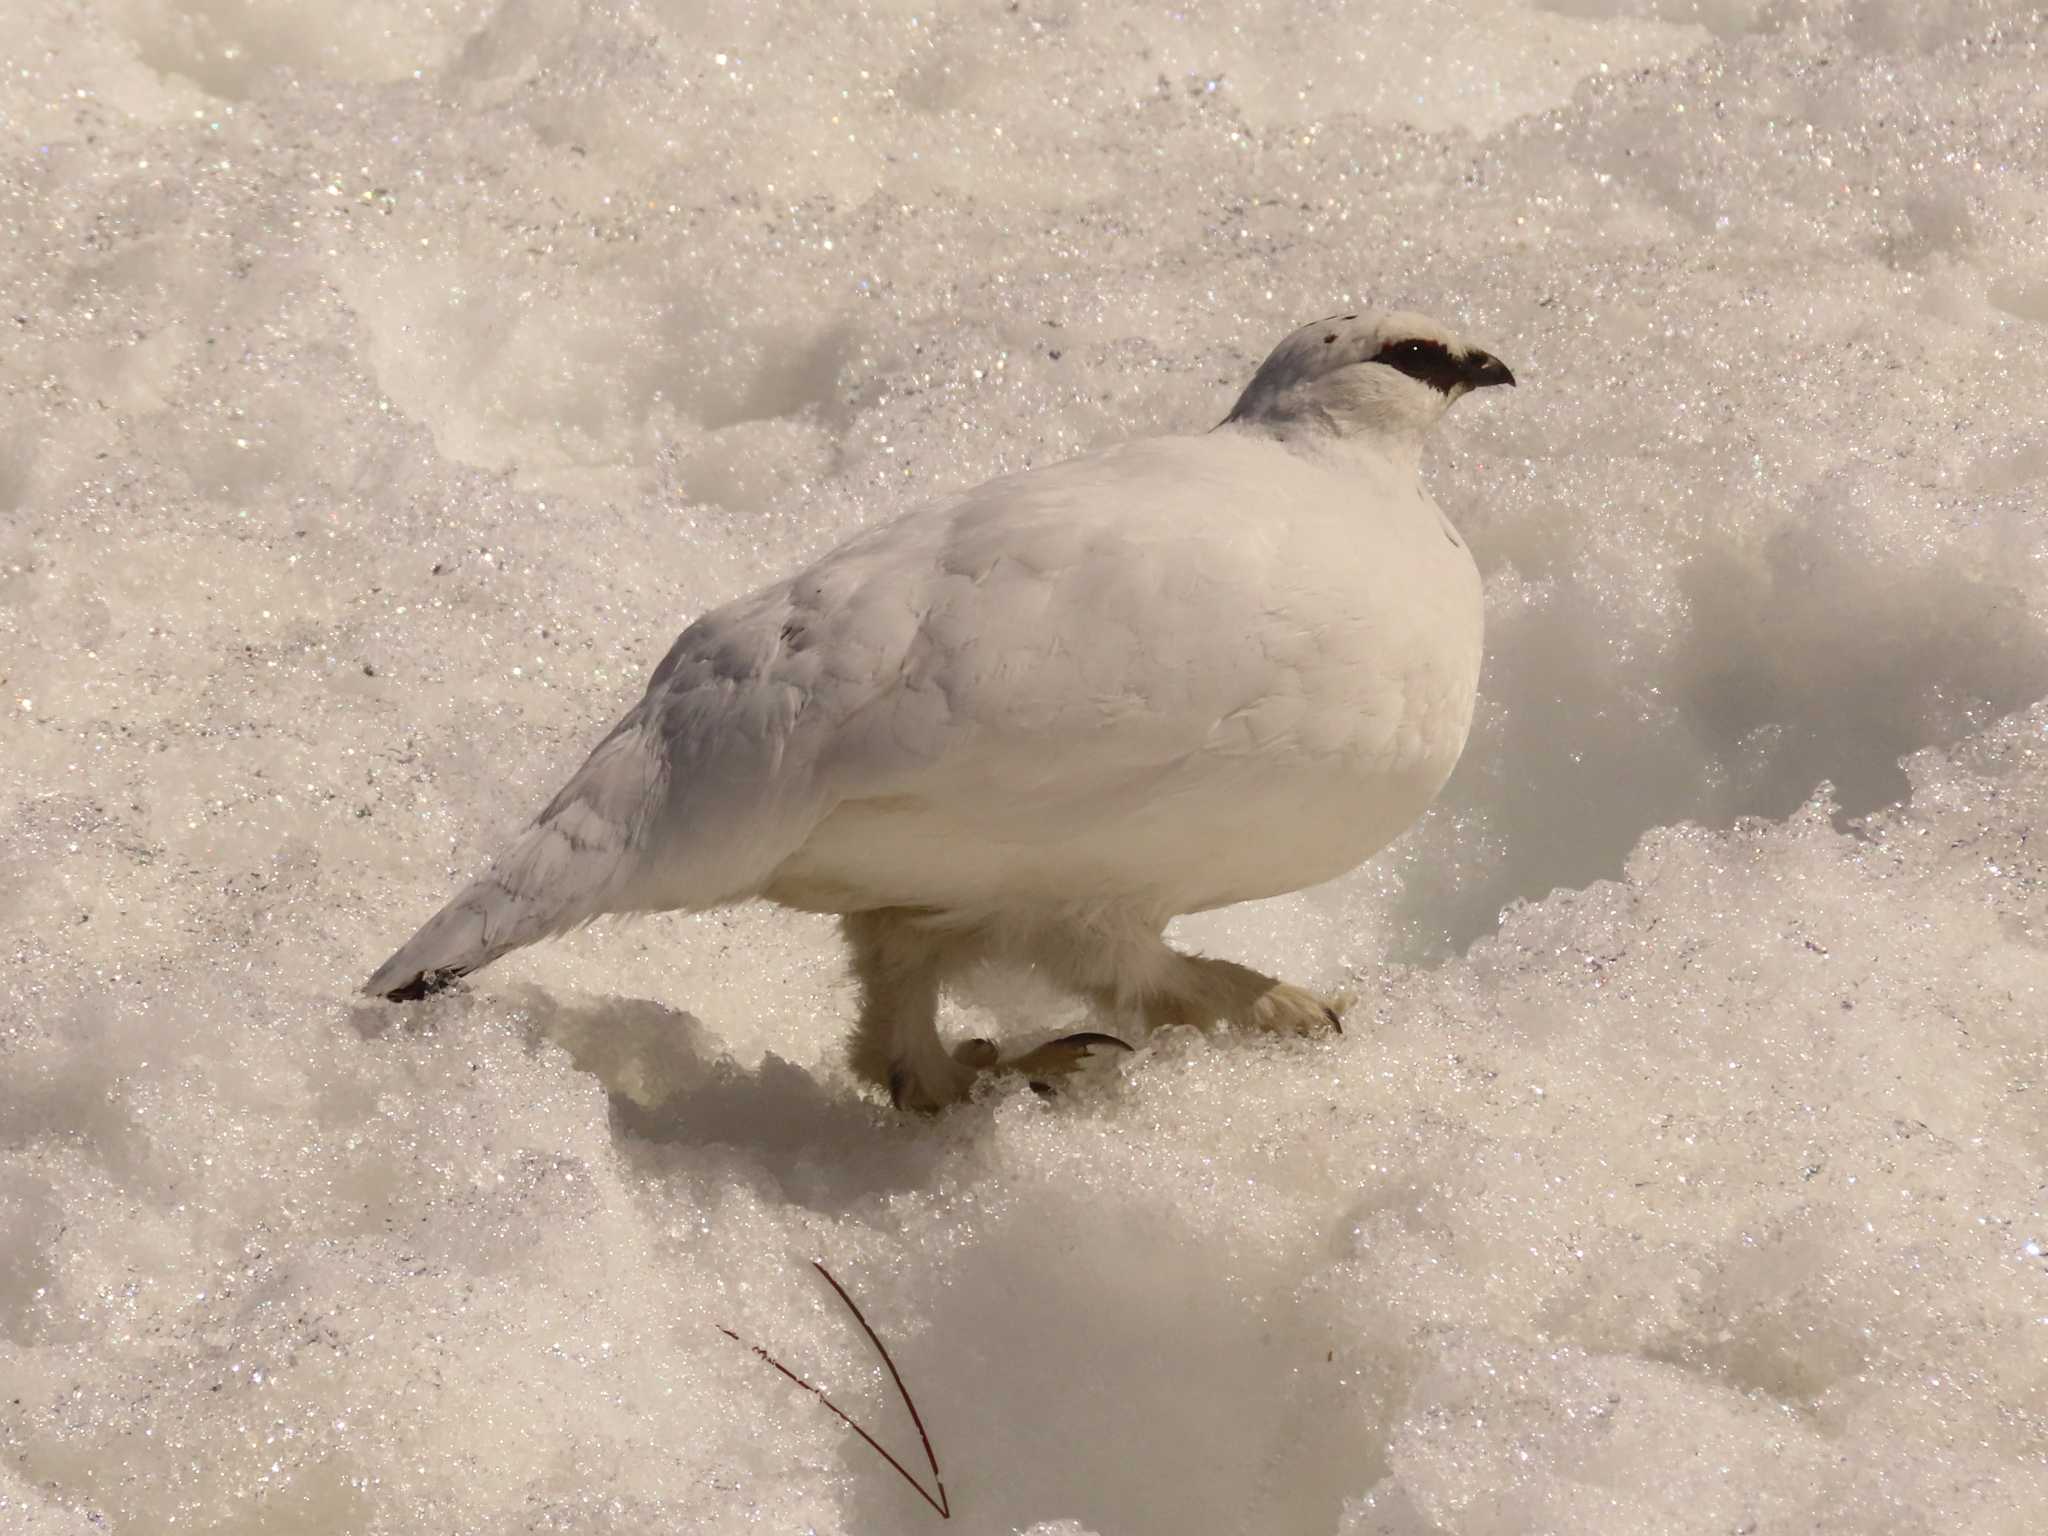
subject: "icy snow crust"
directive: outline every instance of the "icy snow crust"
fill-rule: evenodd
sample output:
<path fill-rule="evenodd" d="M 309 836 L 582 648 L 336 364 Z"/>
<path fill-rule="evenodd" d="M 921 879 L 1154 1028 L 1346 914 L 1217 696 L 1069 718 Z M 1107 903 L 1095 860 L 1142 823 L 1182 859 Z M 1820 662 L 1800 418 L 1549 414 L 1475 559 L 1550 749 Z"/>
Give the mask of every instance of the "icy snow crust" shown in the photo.
<path fill-rule="evenodd" d="M 958 7 L 11 0 L 1 38 L 0 332 L 0 1530 L 44 1532 L 913 1532 L 937 1519 L 869 1450 L 714 1326 L 766 1343 L 922 1465 L 881 1369 L 806 1261 L 830 1263 L 898 1352 L 966 1532 L 2014 1532 L 2037 1529 L 2048 1488 L 2048 874 L 2039 830 L 2048 811 L 2048 21 L 2021 5 L 1652 1 L 1127 9 L 1043 0 Z M 594 931 L 525 955 L 413 1012 L 359 1003 L 350 990 L 575 765 L 686 620 L 915 499 L 1132 434 L 1213 423 L 1270 343 L 1300 319 L 1371 301 L 1437 312 L 1498 349 L 1522 384 L 1454 411 L 1428 474 L 1486 571 L 1491 636 L 1480 723 L 1445 803 L 1381 862 L 1332 888 L 1186 925 L 1189 940 L 1362 998 L 1341 1041 L 1162 1040 L 1122 1080 L 1050 1107 L 1019 1091 L 914 1123 L 857 1094 L 837 1060 L 847 1001 L 830 926 L 758 909 Z M 1026 978 L 990 977 L 950 1027 L 1026 1035 L 1078 1024 Z"/>

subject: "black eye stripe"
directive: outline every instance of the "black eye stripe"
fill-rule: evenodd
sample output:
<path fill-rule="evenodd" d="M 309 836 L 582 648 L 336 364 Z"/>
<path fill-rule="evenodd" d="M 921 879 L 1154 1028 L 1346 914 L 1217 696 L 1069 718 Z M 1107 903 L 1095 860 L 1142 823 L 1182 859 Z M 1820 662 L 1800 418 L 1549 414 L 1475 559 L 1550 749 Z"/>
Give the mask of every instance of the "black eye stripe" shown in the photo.
<path fill-rule="evenodd" d="M 1446 394 L 1464 379 L 1465 368 L 1442 343 L 1423 339 L 1408 339 L 1385 345 L 1369 360 L 1392 367 Z"/>

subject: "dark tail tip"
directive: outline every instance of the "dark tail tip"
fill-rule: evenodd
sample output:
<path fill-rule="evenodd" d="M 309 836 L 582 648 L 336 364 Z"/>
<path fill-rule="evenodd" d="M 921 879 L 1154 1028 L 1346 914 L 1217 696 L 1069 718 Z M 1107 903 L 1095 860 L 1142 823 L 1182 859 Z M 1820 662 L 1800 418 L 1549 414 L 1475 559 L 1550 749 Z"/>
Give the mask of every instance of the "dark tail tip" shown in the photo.
<path fill-rule="evenodd" d="M 378 985 L 374 977 L 363 989 L 368 995 L 386 998 L 392 1001 L 407 1003 L 418 1002 L 454 987 L 467 972 L 467 968 L 451 967 L 420 972 L 395 986 Z"/>

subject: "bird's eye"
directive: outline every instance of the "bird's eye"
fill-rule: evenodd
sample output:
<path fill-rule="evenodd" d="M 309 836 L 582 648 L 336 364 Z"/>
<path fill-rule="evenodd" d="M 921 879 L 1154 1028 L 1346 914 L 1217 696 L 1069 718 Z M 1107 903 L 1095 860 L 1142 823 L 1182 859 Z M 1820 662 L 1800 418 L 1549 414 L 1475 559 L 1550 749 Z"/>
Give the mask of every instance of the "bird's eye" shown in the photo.
<path fill-rule="evenodd" d="M 1413 338 L 1384 345 L 1371 360 L 1392 367 L 1434 388 L 1447 392 L 1459 379 L 1459 367 L 1443 343 Z"/>

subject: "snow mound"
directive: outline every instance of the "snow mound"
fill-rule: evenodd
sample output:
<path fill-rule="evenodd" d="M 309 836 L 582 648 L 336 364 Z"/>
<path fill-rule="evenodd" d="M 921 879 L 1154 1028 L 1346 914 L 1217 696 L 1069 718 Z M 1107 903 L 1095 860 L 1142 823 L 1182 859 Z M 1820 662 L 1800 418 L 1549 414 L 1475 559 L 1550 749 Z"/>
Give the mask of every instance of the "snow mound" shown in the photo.
<path fill-rule="evenodd" d="M 2048 125 L 2040 16 L 2020 5 L 1462 0 L 1427 13 L 1375 5 L 841 7 L 26 0 L 0 85 L 0 331 L 0 1531 L 908 1531 L 937 1518 L 868 1447 L 719 1328 L 788 1361 L 918 1469 L 915 1434 L 874 1351 L 812 1268 L 827 1262 L 890 1346 L 931 1432 L 959 1529 L 995 1533 L 2017 1532 L 2048 1497 L 2048 876 L 2048 523 Z M 1513 400 L 1452 418 L 1427 474 L 1486 573 L 1490 650 L 1475 738 L 1441 806 L 1386 857 L 1333 887 L 1185 923 L 1182 939 L 1362 999 L 1341 1041 L 1156 1040 L 1118 1081 L 1050 1105 L 1016 1092 L 910 1124 L 854 1090 L 838 1059 L 848 999 L 830 926 L 758 908 L 596 930 L 529 953 L 412 1012 L 359 1005 L 351 989 L 577 762 L 687 620 L 915 499 L 1136 433 L 1209 425 L 1278 335 L 1355 301 L 1441 313 L 1514 366 Z M 1065 1025 L 1030 979 L 989 975 L 948 1024 L 985 1033 Z"/>

